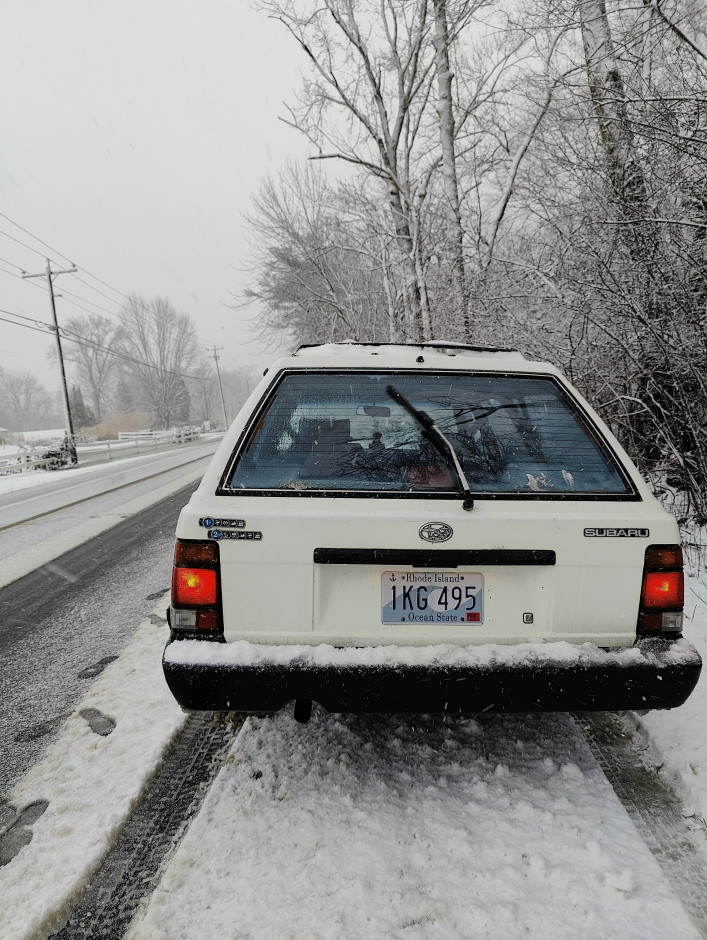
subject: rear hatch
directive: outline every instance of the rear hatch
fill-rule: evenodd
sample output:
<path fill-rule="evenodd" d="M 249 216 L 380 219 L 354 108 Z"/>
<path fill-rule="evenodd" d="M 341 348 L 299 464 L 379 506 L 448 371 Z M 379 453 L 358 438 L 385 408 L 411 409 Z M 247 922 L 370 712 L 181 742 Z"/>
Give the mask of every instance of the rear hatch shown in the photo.
<path fill-rule="evenodd" d="M 634 642 L 646 546 L 678 542 L 676 525 L 649 494 L 592 412 L 554 372 L 529 363 L 504 372 L 453 366 L 446 360 L 443 368 L 282 369 L 253 412 L 219 478 L 215 496 L 209 477 L 181 516 L 178 536 L 219 540 L 225 639 L 272 643 L 331 643 L 335 645 L 514 643 L 532 639 L 619 646 Z"/>

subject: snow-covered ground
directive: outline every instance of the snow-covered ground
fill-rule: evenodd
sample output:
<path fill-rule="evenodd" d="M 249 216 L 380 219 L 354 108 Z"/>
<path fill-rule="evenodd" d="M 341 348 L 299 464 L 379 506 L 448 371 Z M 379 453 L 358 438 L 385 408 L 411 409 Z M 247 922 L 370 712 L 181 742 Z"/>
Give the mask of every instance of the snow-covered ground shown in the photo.
<path fill-rule="evenodd" d="M 693 576 L 686 579 L 685 618 L 684 634 L 698 649 L 705 664 L 697 687 L 685 704 L 678 709 L 663 712 L 653 711 L 639 719 L 657 748 L 655 759 L 663 761 L 662 772 L 682 799 L 685 815 L 693 815 L 707 825 L 707 571 L 700 577 Z"/>
<path fill-rule="evenodd" d="M 5 940 L 46 937 L 60 928 L 138 801 L 146 785 L 185 718 L 164 684 L 160 661 L 167 634 L 166 626 L 156 626 L 147 618 L 119 659 L 106 668 L 65 724 L 61 735 L 48 749 L 43 758 L 11 789 L 2 808 L 7 815 L 6 824 L 33 806 L 48 804 L 38 819 L 23 828 L 25 837 L 31 839 L 9 863 L 0 868 L 0 939 Z M 105 736 L 91 728 L 99 715 L 114 721 L 114 730 Z M 166 596 L 155 606 L 155 614 L 164 615 Z M 17 814 L 11 818 L 7 803 Z"/>
<path fill-rule="evenodd" d="M 333 716 L 316 709 L 311 723 L 298 726 L 287 709 L 273 718 L 247 719 L 204 803 L 145 910 L 134 920 L 130 940 L 227 937 L 278 938 L 544 938 L 675 940 L 699 936 L 590 753 L 580 731 L 568 715 L 492 716 L 464 719 Z M 18 811 L 45 799 L 49 805 L 31 826 L 32 840 L 0 873 L 1 940 L 46 937 L 61 924 L 118 833 L 184 719 L 162 681 L 159 660 L 167 629 L 146 621 L 125 653 L 99 678 L 40 763 L 16 785 L 8 800 Z M 685 707 L 641 719 L 665 757 L 664 771 L 682 783 L 687 812 L 705 815 L 707 786 L 704 725 L 707 684 L 703 678 Z M 707 654 L 707 576 L 689 581 L 694 603 L 686 632 Z M 96 734 L 81 713 L 92 708 L 116 721 L 115 731 L 106 738 Z"/>
<path fill-rule="evenodd" d="M 568 715 L 481 716 L 477 719 L 335 716 L 316 709 L 309 725 L 296 724 L 289 709 L 271 718 L 248 718 L 181 845 L 167 865 L 156 891 L 132 924 L 131 940 L 234 938 L 425 938 L 544 938 L 675 940 L 699 936 L 589 751 L 580 729 Z M 167 627 L 143 622 L 129 647 L 97 680 L 43 757 L 0 803 L 0 832 L 27 811 L 20 836 L 28 841 L 0 871 L 0 940 L 46 937 L 61 926 L 128 817 L 185 719 L 165 687 L 159 662 Z M 652 742 L 651 756 L 678 791 L 696 823 L 707 820 L 707 676 L 703 675 L 692 697 L 680 708 L 639 718 Z M 685 634 L 707 659 L 707 572 L 687 580 Z M 106 737 L 92 729 L 103 715 L 116 725 Z M 162 615 L 165 599 L 154 610 Z"/>
<path fill-rule="evenodd" d="M 699 936 L 588 750 L 584 739 L 568 715 L 487 717 L 482 720 L 340 717 L 317 712 L 309 726 L 299 726 L 284 712 L 271 719 L 249 718 L 142 917 L 134 921 L 129 940 L 186 940 L 231 937 L 289 940 L 387 938 L 504 938 L 660 940 Z"/>

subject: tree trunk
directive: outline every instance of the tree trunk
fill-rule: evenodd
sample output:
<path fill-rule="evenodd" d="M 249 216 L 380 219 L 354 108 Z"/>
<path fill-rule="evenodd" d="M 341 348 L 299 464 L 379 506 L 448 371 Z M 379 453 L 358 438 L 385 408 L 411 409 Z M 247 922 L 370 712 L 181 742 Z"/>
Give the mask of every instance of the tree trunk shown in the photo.
<path fill-rule="evenodd" d="M 447 256 L 450 273 L 455 321 L 463 325 L 465 339 L 469 337 L 469 294 L 464 262 L 462 225 L 455 151 L 455 133 L 452 92 L 452 78 L 449 61 L 449 45 L 446 0 L 433 0 L 434 18 L 434 29 L 433 40 L 438 93 L 437 106 L 444 185 L 447 238 Z"/>
<path fill-rule="evenodd" d="M 410 324 L 414 334 L 411 339 L 421 341 L 425 339 L 425 335 L 420 288 L 418 281 L 415 260 L 415 247 L 410 225 L 410 221 L 403 205 L 402 199 L 397 188 L 391 185 L 389 191 L 389 201 L 398 249 L 400 253 L 402 276 L 402 286 L 405 309 L 410 319 Z"/>
<path fill-rule="evenodd" d="M 607 13 L 605 0 L 580 0 L 582 35 L 586 59 L 589 88 L 597 119 L 602 143 L 606 158 L 609 181 L 621 212 L 630 220 L 645 217 L 648 207 L 648 193 L 643 170 L 637 158 L 634 138 L 628 115 L 625 92 L 615 55 Z"/>

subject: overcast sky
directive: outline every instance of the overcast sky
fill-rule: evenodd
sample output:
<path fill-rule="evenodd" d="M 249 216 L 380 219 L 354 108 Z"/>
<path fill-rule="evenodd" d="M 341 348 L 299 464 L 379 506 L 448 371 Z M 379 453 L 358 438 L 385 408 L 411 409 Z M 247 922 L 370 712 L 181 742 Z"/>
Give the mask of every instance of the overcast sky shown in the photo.
<path fill-rule="evenodd" d="M 168 297 L 177 309 L 194 317 L 202 341 L 224 346 L 222 364 L 227 368 L 262 366 L 275 356 L 247 333 L 250 312 L 230 310 L 231 294 L 244 286 L 249 234 L 240 218 L 264 175 L 281 167 L 287 156 L 306 156 L 306 142 L 278 120 L 299 81 L 299 69 L 305 65 L 283 27 L 254 11 L 246 0 L 0 0 L 0 172 L 2 181 L 0 212 L 54 248 L 50 251 L 0 215 L 0 309 L 47 321 L 51 318 L 45 282 L 20 280 L 18 267 L 32 273 L 43 271 L 47 254 L 63 268 L 68 257 L 80 269 L 78 274 L 57 278 L 59 320 L 87 312 L 76 304 L 116 318 L 122 297 L 90 277 L 94 274 L 119 292 Z M 0 367 L 39 372 L 49 388 L 59 385 L 44 351 L 53 341 L 39 333 L 0 321 Z"/>

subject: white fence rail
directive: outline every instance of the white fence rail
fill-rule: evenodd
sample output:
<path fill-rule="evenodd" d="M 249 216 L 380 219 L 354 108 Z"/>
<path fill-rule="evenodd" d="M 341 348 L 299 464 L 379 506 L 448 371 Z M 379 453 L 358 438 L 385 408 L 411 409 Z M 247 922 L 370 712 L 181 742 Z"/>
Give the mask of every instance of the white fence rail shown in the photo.
<path fill-rule="evenodd" d="M 0 458 L 0 474 L 20 472 L 24 473 L 53 463 L 54 459 L 43 456 L 46 452 L 46 448 L 29 451 L 25 451 L 15 455 Z"/>
<path fill-rule="evenodd" d="M 118 440 L 85 443 L 76 445 L 79 465 L 88 465 L 156 451 L 177 444 L 198 440 L 202 435 L 199 427 L 184 427 L 157 431 L 120 432 Z M 0 474 L 22 473 L 48 466 L 57 467 L 57 457 L 46 456 L 49 451 L 57 450 L 59 446 L 50 444 L 42 447 L 34 447 L 18 453 L 0 458 Z"/>

